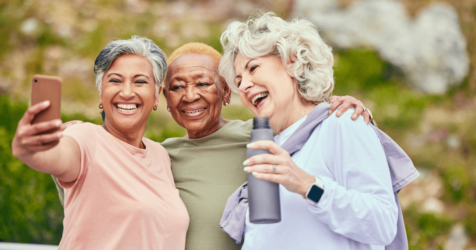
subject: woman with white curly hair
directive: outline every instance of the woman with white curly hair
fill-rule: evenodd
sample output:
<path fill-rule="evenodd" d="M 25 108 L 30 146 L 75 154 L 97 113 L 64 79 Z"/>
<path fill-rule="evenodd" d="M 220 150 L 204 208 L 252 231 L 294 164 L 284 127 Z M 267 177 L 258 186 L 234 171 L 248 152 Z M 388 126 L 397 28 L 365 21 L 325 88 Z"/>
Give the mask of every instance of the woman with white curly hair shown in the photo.
<path fill-rule="evenodd" d="M 248 144 L 248 148 L 269 150 L 270 154 L 256 155 L 246 160 L 244 170 L 257 178 L 280 184 L 281 222 L 274 224 L 252 224 L 249 220 L 249 211 L 246 212 L 243 249 L 383 249 L 394 241 L 397 231 L 397 221 L 401 213 L 392 185 L 393 172 L 389 165 L 402 164 L 406 154 L 392 141 L 392 150 L 401 156 L 399 161 L 392 161 L 392 153 L 385 149 L 382 134 L 359 118 L 355 121 L 348 119 L 339 119 L 333 114 L 327 117 L 329 106 L 327 101 L 334 87 L 333 67 L 334 61 L 330 47 L 323 42 L 314 25 L 307 21 L 295 19 L 286 22 L 272 13 L 267 13 L 251 18 L 244 23 L 238 21 L 231 23 L 221 37 L 224 53 L 219 68 L 220 75 L 224 77 L 230 88 L 239 94 L 242 101 L 256 116 L 269 117 L 271 128 L 278 134 L 274 141 L 260 141 Z M 306 129 L 308 133 L 298 150 L 290 151 L 283 146 L 300 134 L 301 138 Z M 410 178 L 416 178 L 418 174 L 410 162 L 405 162 Z M 314 121 L 323 115 L 328 118 L 311 126 Z M 349 117 L 352 113 L 348 111 L 342 115 Z M 225 209 L 224 218 L 231 212 Z M 237 241 L 242 239 L 238 234 Z"/>

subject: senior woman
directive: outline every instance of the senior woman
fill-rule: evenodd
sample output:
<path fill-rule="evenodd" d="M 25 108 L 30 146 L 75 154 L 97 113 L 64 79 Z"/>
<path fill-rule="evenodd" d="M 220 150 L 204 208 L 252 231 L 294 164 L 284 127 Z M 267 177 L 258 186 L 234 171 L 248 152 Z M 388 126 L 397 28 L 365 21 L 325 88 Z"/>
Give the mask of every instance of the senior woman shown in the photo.
<path fill-rule="evenodd" d="M 246 145 L 253 149 L 268 149 L 271 154 L 258 155 L 250 158 L 244 162 L 246 172 L 251 173 L 257 178 L 281 184 L 280 190 L 282 221 L 275 224 L 253 224 L 249 222 L 249 212 L 246 213 L 243 249 L 383 249 L 392 243 L 397 233 L 398 207 L 392 186 L 391 175 L 384 150 L 376 132 L 360 118 L 355 121 L 348 119 L 338 119 L 333 114 L 310 130 L 306 141 L 299 150 L 291 155 L 281 147 L 290 138 L 306 127 L 300 126 L 308 122 L 307 118 L 326 109 L 326 101 L 334 88 L 333 67 L 333 56 L 329 47 L 322 40 L 313 24 L 304 20 L 285 21 L 270 12 L 250 19 L 246 23 L 236 22 L 231 23 L 221 37 L 224 52 L 219 71 L 233 91 L 238 89 L 241 101 L 257 116 L 269 117 L 271 128 L 278 134 L 274 141 L 261 141 Z M 347 111 L 342 117 L 347 118 L 351 115 Z"/>
<path fill-rule="evenodd" d="M 189 218 L 185 207 L 174 185 L 168 154 L 162 146 L 143 137 L 148 116 L 158 105 L 158 96 L 167 68 L 164 52 L 148 38 L 133 37 L 128 40 L 119 40 L 109 43 L 99 54 L 95 62 L 96 84 L 100 94 L 99 107 L 105 111 L 105 120 L 101 126 L 88 123 L 72 125 L 62 132 L 41 135 L 37 134 L 60 126 L 62 121 L 58 120 L 31 125 L 31 121 L 37 114 L 48 107 L 49 103 L 40 103 L 29 108 L 19 123 L 12 146 L 13 154 L 30 167 L 38 171 L 52 174 L 65 191 L 65 209 L 64 230 L 59 249 L 183 249 Z"/>

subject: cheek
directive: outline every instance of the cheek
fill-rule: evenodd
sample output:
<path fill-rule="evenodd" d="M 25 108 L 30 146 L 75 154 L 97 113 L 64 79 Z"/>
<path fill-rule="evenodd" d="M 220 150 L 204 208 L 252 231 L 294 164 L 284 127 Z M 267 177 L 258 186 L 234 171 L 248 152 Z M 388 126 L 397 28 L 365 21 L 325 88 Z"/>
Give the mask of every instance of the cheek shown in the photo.
<path fill-rule="evenodd" d="M 172 92 L 169 92 L 167 100 L 167 104 L 171 107 L 177 107 L 179 105 L 180 101 L 180 95 L 177 94 Z"/>
<path fill-rule="evenodd" d="M 240 92 L 239 94 L 240 98 L 240 100 L 241 100 L 243 104 L 248 105 L 246 106 L 250 105 L 250 104 L 247 99 L 245 94 L 244 94 Z"/>

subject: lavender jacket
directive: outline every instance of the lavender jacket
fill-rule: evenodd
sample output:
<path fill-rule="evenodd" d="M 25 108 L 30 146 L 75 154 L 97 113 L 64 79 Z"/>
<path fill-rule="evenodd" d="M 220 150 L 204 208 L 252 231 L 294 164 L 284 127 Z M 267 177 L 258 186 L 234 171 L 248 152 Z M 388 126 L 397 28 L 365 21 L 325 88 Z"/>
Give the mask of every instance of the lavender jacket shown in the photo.
<path fill-rule="evenodd" d="M 395 198 L 399 213 L 397 223 L 397 233 L 395 238 L 391 244 L 385 247 L 386 250 L 403 250 L 408 249 L 408 243 L 403 218 L 401 207 L 397 195 L 400 190 L 417 178 L 419 174 L 408 155 L 387 135 L 376 127 L 371 125 L 379 138 L 385 153 L 390 171 Z M 220 228 L 224 231 L 238 243 L 242 242 L 245 227 L 246 213 L 248 206 L 248 198 L 247 183 L 245 183 L 234 192 L 228 200 L 220 223 Z M 330 105 L 329 103 L 321 103 L 312 111 L 308 115 L 304 122 L 282 146 L 291 156 L 302 148 L 317 126 L 324 120 L 329 117 L 328 112 Z"/>

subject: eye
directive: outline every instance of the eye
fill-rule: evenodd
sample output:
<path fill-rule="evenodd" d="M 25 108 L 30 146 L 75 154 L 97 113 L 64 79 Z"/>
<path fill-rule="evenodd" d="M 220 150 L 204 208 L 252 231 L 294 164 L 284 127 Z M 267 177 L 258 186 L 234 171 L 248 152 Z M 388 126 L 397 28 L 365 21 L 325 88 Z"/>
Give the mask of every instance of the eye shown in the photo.
<path fill-rule="evenodd" d="M 211 84 L 200 82 L 202 83 L 198 83 L 198 86 L 203 87 L 204 86 L 208 86 Z"/>
<path fill-rule="evenodd" d="M 116 79 L 111 79 L 110 82 L 119 83 L 120 83 L 120 81 Z"/>
<path fill-rule="evenodd" d="M 143 80 L 139 80 L 134 83 L 144 84 L 147 84 L 147 82 Z"/>
<path fill-rule="evenodd" d="M 250 71 L 251 73 L 255 71 L 254 70 L 259 66 L 257 65 L 253 66 L 250 68 Z"/>
<path fill-rule="evenodd" d="M 182 86 L 172 86 L 171 85 L 170 90 L 178 90 L 182 88 Z"/>
<path fill-rule="evenodd" d="M 241 84 L 241 80 L 236 84 L 238 88 L 239 88 Z"/>

